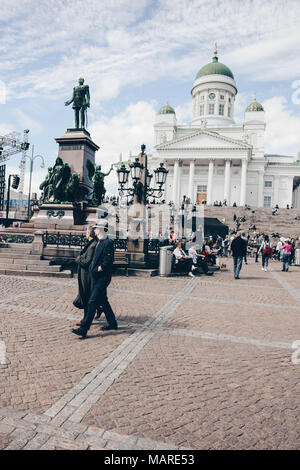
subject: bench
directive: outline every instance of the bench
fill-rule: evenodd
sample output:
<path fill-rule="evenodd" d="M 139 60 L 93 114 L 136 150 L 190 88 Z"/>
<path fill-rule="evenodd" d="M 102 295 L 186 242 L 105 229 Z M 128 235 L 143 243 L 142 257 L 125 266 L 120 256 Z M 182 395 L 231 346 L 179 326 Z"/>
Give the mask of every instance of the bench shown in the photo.
<path fill-rule="evenodd" d="M 172 257 L 171 274 L 179 276 L 188 275 L 189 271 L 184 263 L 179 263 L 181 262 L 176 263 L 176 259 L 173 253 Z"/>
<path fill-rule="evenodd" d="M 128 276 L 128 264 L 129 266 L 128 260 L 128 256 L 126 252 L 124 251 L 115 251 L 113 265 L 117 267 L 125 268 L 126 276 Z"/>

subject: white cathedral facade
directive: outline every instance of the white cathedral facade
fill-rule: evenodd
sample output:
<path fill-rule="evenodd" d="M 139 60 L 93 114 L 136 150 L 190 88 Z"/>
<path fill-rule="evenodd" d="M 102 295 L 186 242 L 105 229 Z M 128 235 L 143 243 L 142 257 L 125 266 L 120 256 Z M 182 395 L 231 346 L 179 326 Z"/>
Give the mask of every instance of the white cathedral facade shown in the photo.
<path fill-rule="evenodd" d="M 167 202 L 181 203 L 185 196 L 193 203 L 197 202 L 212 205 L 216 201 L 225 202 L 229 205 L 265 207 L 300 207 L 300 161 L 291 156 L 264 154 L 264 137 L 266 126 L 266 116 L 262 105 L 255 100 L 246 109 L 243 123 L 237 125 L 234 120 L 234 110 L 237 87 L 233 74 L 227 66 L 219 63 L 216 49 L 212 62 L 201 68 L 196 77 L 191 91 L 192 97 L 192 117 L 190 125 L 178 125 L 175 111 L 168 103 L 162 107 L 156 116 L 154 127 L 154 149 L 149 163 L 151 168 L 156 168 L 162 160 L 169 171 L 166 186 L 165 198 Z"/>

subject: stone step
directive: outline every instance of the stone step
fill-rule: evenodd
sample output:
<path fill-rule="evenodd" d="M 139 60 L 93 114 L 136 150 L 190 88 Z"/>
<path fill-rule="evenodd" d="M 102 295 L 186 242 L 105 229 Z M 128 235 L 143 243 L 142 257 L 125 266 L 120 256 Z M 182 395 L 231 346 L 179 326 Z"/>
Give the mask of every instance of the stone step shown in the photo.
<path fill-rule="evenodd" d="M 8 250 L 13 253 L 20 254 L 30 254 L 31 248 L 31 244 L 29 247 L 23 248 L 16 248 L 14 247 L 12 248 L 9 243 L 7 247 L 0 247 L 0 253 L 4 253 L 8 251 Z"/>
<path fill-rule="evenodd" d="M 39 271 L 59 272 L 61 271 L 61 267 L 57 265 L 56 266 L 42 265 L 35 265 L 29 264 L 31 265 L 23 264 L 18 264 L 0 263 L 0 269 L 14 270 Z"/>
<path fill-rule="evenodd" d="M 37 271 L 21 270 L 5 269 L 1 269 L 0 267 L 0 275 L 4 275 L 25 276 L 32 276 L 37 277 L 35 276 L 44 277 L 66 278 L 72 278 L 72 276 L 71 271 L 55 272 Z"/>
<path fill-rule="evenodd" d="M 127 268 L 126 267 L 128 276 L 134 276 L 150 278 L 149 277 L 157 276 L 158 274 L 158 269 L 153 269 L 135 268 Z M 122 268 L 118 268 L 118 269 L 120 272 Z"/>
<path fill-rule="evenodd" d="M 8 249 L 7 249 L 3 251 L 2 252 L 0 248 L 0 259 L 8 259 L 6 258 L 13 259 L 25 259 L 40 260 L 42 256 L 38 255 L 33 255 L 29 253 L 24 253 L 12 251 Z"/>
<path fill-rule="evenodd" d="M 12 243 L 8 241 L 6 242 L 8 246 L 8 247 L 14 251 L 14 250 L 26 252 L 30 252 L 32 247 L 31 248 L 31 243 Z"/>
<path fill-rule="evenodd" d="M 15 265 L 17 264 L 32 265 L 49 266 L 51 261 L 47 260 L 42 260 L 34 258 L 32 259 L 27 257 L 9 258 L 2 258 L 1 256 L 0 261 L 0 265 L 3 264 L 10 264 Z"/>

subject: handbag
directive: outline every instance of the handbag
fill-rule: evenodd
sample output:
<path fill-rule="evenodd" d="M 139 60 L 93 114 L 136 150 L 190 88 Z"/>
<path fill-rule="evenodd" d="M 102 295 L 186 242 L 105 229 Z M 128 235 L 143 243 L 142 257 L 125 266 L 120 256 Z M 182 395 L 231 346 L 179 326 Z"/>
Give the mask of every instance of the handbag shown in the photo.
<path fill-rule="evenodd" d="M 80 309 L 84 309 L 84 307 L 82 303 L 82 301 L 79 294 L 78 294 L 76 298 L 74 299 L 73 304 L 76 308 Z"/>

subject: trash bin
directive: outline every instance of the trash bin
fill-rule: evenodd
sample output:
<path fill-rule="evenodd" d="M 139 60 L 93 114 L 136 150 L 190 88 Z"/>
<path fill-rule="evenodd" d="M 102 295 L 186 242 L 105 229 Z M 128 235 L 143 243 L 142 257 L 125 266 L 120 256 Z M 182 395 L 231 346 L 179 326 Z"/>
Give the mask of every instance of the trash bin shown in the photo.
<path fill-rule="evenodd" d="M 159 276 L 167 276 L 171 274 L 172 266 L 173 248 L 174 250 L 173 246 L 163 246 L 165 247 L 160 247 L 160 253 L 159 272 Z"/>
<path fill-rule="evenodd" d="M 295 265 L 300 266 L 300 249 L 296 249 L 295 256 Z"/>

